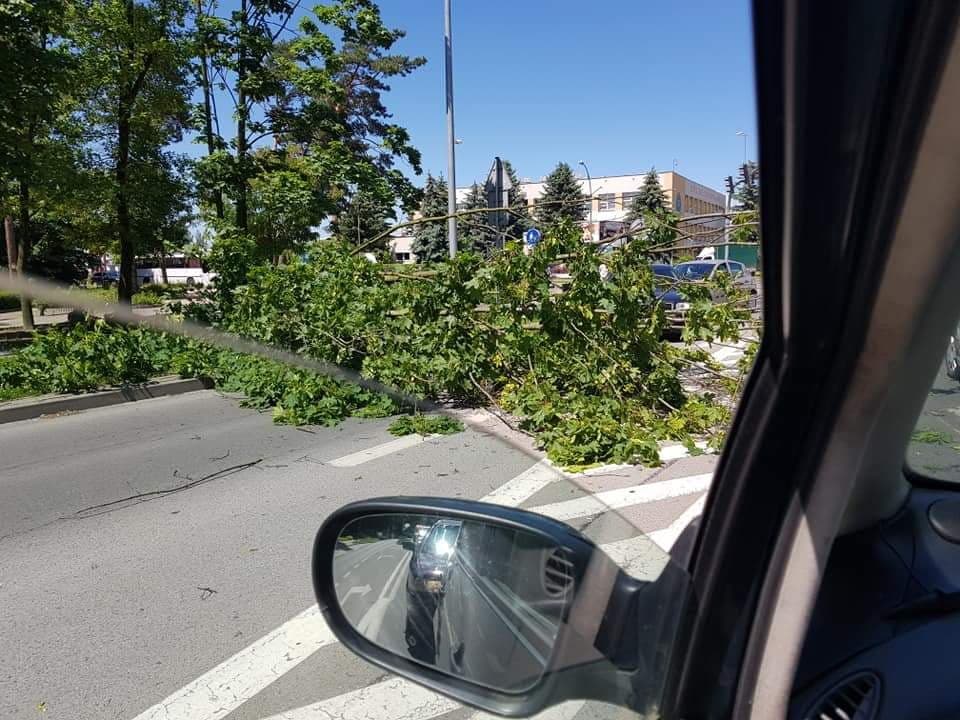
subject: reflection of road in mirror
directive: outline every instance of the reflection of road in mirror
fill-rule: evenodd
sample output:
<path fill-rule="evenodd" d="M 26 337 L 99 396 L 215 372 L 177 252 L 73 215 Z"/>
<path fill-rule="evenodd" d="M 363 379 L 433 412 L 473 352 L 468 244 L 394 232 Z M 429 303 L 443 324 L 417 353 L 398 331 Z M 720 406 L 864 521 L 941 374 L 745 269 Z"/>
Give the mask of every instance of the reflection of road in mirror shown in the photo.
<path fill-rule="evenodd" d="M 389 651 L 475 683 L 503 690 L 519 691 L 534 686 L 550 661 L 564 608 L 572 595 L 573 570 L 561 551 L 531 533 L 478 522 L 423 516 L 380 515 L 357 519 L 343 530 L 334 556 L 334 574 L 338 599 L 346 617 L 364 637 Z"/>

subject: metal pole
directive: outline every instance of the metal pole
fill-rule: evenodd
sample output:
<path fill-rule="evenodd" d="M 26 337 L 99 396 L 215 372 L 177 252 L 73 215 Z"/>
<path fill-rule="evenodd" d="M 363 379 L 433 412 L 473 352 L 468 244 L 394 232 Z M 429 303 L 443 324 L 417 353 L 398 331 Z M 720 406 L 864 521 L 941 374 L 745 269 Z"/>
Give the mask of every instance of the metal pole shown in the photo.
<path fill-rule="evenodd" d="M 593 202 L 592 181 L 589 170 L 585 162 L 581 160 L 579 164 L 584 167 L 587 176 L 588 184 L 588 192 L 590 197 L 589 212 L 589 221 L 590 225 L 591 239 L 593 238 Z"/>
<path fill-rule="evenodd" d="M 444 0 L 445 24 L 445 73 L 448 156 L 448 226 L 449 254 L 451 258 L 455 257 L 457 252 L 457 223 L 455 215 L 457 210 L 456 193 L 455 158 L 454 108 L 453 99 L 452 37 L 452 21 L 451 0 Z"/>

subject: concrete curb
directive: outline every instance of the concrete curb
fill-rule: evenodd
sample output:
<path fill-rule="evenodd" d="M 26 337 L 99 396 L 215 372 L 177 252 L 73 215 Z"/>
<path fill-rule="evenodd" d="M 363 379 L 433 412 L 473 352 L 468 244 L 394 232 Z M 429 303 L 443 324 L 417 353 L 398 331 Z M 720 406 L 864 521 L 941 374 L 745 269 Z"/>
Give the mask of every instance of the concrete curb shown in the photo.
<path fill-rule="evenodd" d="M 89 393 L 72 395 L 49 395 L 12 401 L 0 404 L 0 424 L 19 421 L 64 412 L 74 412 L 117 404 L 180 394 L 212 388 L 213 384 L 209 379 L 203 378 L 184 379 L 177 377 L 168 377 L 153 380 L 145 383 Z"/>

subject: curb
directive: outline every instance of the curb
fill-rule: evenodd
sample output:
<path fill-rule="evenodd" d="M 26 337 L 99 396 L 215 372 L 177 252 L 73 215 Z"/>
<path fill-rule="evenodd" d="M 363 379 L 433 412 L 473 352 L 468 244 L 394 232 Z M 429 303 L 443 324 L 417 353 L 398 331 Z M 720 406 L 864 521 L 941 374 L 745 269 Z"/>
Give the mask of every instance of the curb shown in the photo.
<path fill-rule="evenodd" d="M 83 394 L 44 396 L 40 398 L 25 398 L 0 405 L 0 424 L 19 421 L 64 412 L 74 412 L 130 402 L 180 394 L 212 388 L 214 383 L 206 378 L 195 378 L 183 379 L 178 378 L 162 378 L 145 383 Z"/>

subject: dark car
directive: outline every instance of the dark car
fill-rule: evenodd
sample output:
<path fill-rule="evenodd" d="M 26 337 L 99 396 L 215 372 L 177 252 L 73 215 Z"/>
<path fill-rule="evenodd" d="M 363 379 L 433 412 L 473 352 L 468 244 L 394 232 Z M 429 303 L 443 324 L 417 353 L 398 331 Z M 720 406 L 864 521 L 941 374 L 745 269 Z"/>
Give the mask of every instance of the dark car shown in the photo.
<path fill-rule="evenodd" d="M 440 520 L 434 524 L 413 551 L 408 567 L 406 586 L 407 609 L 406 616 L 405 640 L 412 657 L 425 662 L 436 662 L 436 636 L 435 619 L 439 603 L 445 590 L 450 566 L 453 560 L 462 523 L 456 520 Z"/>
<path fill-rule="evenodd" d="M 698 282 L 707 282 L 716 278 L 720 274 L 730 274 L 735 285 L 741 288 L 750 295 L 751 309 L 756 302 L 756 283 L 750 270 L 740 261 L 722 260 L 698 260 L 681 263 L 673 267 L 677 284 L 658 296 L 665 310 L 672 329 L 681 330 L 685 324 L 686 314 L 690 308 L 690 301 L 681 291 L 683 283 Z"/>
<path fill-rule="evenodd" d="M 92 273 L 91 278 L 92 284 L 102 287 L 108 287 L 116 285 L 119 283 L 119 272 L 112 270 L 107 271 L 99 271 Z"/>

